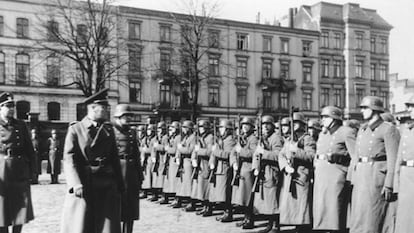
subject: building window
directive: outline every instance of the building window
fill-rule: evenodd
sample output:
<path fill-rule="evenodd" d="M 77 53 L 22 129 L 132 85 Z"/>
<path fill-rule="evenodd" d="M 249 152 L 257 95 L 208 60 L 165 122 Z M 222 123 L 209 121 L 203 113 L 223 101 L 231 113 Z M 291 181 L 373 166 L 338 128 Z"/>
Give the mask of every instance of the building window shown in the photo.
<path fill-rule="evenodd" d="M 83 24 L 79 24 L 78 26 L 77 24 L 77 39 L 78 43 L 83 44 L 87 43 L 88 39 L 87 38 L 87 26 Z"/>
<path fill-rule="evenodd" d="M 219 58 L 216 56 L 211 56 L 213 57 L 209 57 L 209 76 L 219 76 Z"/>
<path fill-rule="evenodd" d="M 28 55 L 26 54 L 17 54 L 16 57 L 16 85 L 29 85 L 29 76 L 30 60 Z"/>
<path fill-rule="evenodd" d="M 283 38 L 281 40 L 281 53 L 284 54 L 289 54 L 289 39 Z"/>
<path fill-rule="evenodd" d="M 129 61 L 128 66 L 130 74 L 131 73 L 139 73 L 141 70 L 141 51 L 136 49 L 129 49 L 128 54 L 129 52 Z"/>
<path fill-rule="evenodd" d="M 238 87 L 237 90 L 237 107 L 240 107 L 245 108 L 247 105 L 247 88 L 245 87 Z"/>
<path fill-rule="evenodd" d="M 308 57 L 306 56 L 310 56 L 311 52 L 311 46 L 312 42 L 310 41 L 302 41 L 302 46 L 303 56 Z"/>
<path fill-rule="evenodd" d="M 239 59 L 237 60 L 236 77 L 239 78 L 247 78 L 247 60 L 245 59 Z"/>
<path fill-rule="evenodd" d="M 263 108 L 268 109 L 272 108 L 272 93 L 269 91 L 263 91 Z"/>
<path fill-rule="evenodd" d="M 379 94 L 381 96 L 378 96 L 382 99 L 384 106 L 384 108 L 388 108 L 389 103 L 388 102 L 388 92 L 386 91 L 380 91 Z"/>
<path fill-rule="evenodd" d="M 5 54 L 2 52 L 0 52 L 0 84 L 4 84 L 5 82 Z"/>
<path fill-rule="evenodd" d="M 128 38 L 130 39 L 137 40 L 141 39 L 141 23 L 136 21 L 129 21 L 128 24 Z"/>
<path fill-rule="evenodd" d="M 322 77 L 329 77 L 329 60 L 327 59 L 322 59 L 321 62 L 321 69 Z"/>
<path fill-rule="evenodd" d="M 129 85 L 129 101 L 135 103 L 141 103 L 141 83 L 139 82 L 130 82 Z"/>
<path fill-rule="evenodd" d="M 54 21 L 48 21 L 48 25 L 47 30 L 48 30 L 47 35 L 47 39 L 50 41 L 56 41 L 58 40 L 59 32 L 59 26 L 58 22 Z"/>
<path fill-rule="evenodd" d="M 215 86 L 213 87 L 209 87 L 208 90 L 208 105 L 211 106 L 215 107 L 219 106 L 219 87 L 215 87 Z"/>
<path fill-rule="evenodd" d="M 356 107 L 359 108 L 359 106 L 362 100 L 365 95 L 365 89 L 360 88 L 356 88 Z"/>
<path fill-rule="evenodd" d="M 60 103 L 56 102 L 49 102 L 47 105 L 47 109 L 48 119 L 49 121 L 56 120 L 60 120 Z"/>
<path fill-rule="evenodd" d="M 342 96 L 342 89 L 338 88 L 335 88 L 334 91 L 333 96 L 334 94 L 334 105 L 338 107 L 343 107 Z"/>
<path fill-rule="evenodd" d="M 370 93 L 371 96 L 377 96 L 377 91 L 375 90 L 371 90 Z"/>
<path fill-rule="evenodd" d="M 321 47 L 325 48 L 329 48 L 329 32 L 325 31 L 324 30 L 321 34 Z"/>
<path fill-rule="evenodd" d="M 270 60 L 263 60 L 262 75 L 262 76 L 265 80 L 267 78 L 271 78 L 272 76 L 272 61 Z"/>
<path fill-rule="evenodd" d="M 310 64 L 303 64 L 302 71 L 303 69 L 303 82 L 311 82 L 312 78 L 312 65 Z"/>
<path fill-rule="evenodd" d="M 171 102 L 171 86 L 169 85 L 165 85 L 161 84 L 160 87 L 160 102 L 163 104 L 170 104 Z"/>
<path fill-rule="evenodd" d="M 358 49 L 362 50 L 363 48 L 363 33 L 356 33 L 356 49 Z"/>
<path fill-rule="evenodd" d="M 0 16 L 0 36 L 4 36 L 4 21 L 3 16 Z"/>
<path fill-rule="evenodd" d="M 380 72 L 380 78 L 379 76 L 380 81 L 387 81 L 387 65 L 383 64 L 380 64 L 380 68 L 379 66 Z"/>
<path fill-rule="evenodd" d="M 376 80 L 376 64 L 372 63 L 371 62 L 370 69 L 370 79 L 372 80 Z"/>
<path fill-rule="evenodd" d="M 387 38 L 381 38 L 380 43 L 381 48 L 380 49 L 381 53 L 386 54 L 388 53 L 388 42 Z"/>
<path fill-rule="evenodd" d="M 47 85 L 50 86 L 55 86 L 55 87 L 59 85 L 60 73 L 60 60 L 58 57 L 54 56 L 51 56 L 47 58 L 47 72 L 46 77 Z"/>
<path fill-rule="evenodd" d="M 281 61 L 280 66 L 281 66 L 280 69 L 280 78 L 284 79 L 288 79 L 290 78 L 289 75 L 290 71 L 289 73 L 289 66 L 290 68 L 289 62 L 285 61 Z"/>
<path fill-rule="evenodd" d="M 321 102 L 321 107 L 324 107 L 329 105 L 329 90 L 331 89 L 327 88 L 321 88 L 321 97 L 320 104 Z"/>
<path fill-rule="evenodd" d="M 334 77 L 337 78 L 342 77 L 342 73 L 341 70 L 342 72 L 341 65 L 341 60 L 335 60 L 333 61 L 334 65 L 333 63 L 334 71 Z"/>
<path fill-rule="evenodd" d="M 219 44 L 220 38 L 219 31 L 210 31 L 209 34 L 209 42 L 210 48 L 219 48 L 220 42 Z"/>
<path fill-rule="evenodd" d="M 248 35 L 246 34 L 237 34 L 237 50 L 247 50 L 248 48 Z"/>
<path fill-rule="evenodd" d="M 16 30 L 17 38 L 28 38 L 29 36 L 29 26 L 28 19 L 24 18 L 17 18 L 16 24 L 17 24 Z"/>
<path fill-rule="evenodd" d="M 17 118 L 23 120 L 27 120 L 28 118 L 28 114 L 30 111 L 30 102 L 26 101 L 17 101 L 16 104 L 16 114 Z"/>
<path fill-rule="evenodd" d="M 289 107 L 289 96 L 288 92 L 280 92 L 280 108 L 283 109 L 288 109 Z"/>
<path fill-rule="evenodd" d="M 160 70 L 163 71 L 169 71 L 171 67 L 171 56 L 170 52 L 162 51 L 161 50 L 160 57 Z"/>
<path fill-rule="evenodd" d="M 341 33 L 335 33 L 334 36 L 334 48 L 336 49 L 340 49 L 342 48 L 341 37 Z"/>
<path fill-rule="evenodd" d="M 271 52 L 272 48 L 272 37 L 267 36 L 263 36 L 263 51 L 266 52 Z"/>
<path fill-rule="evenodd" d="M 363 61 L 359 60 L 357 60 L 355 64 L 356 71 L 355 69 L 356 74 L 356 78 L 362 78 L 363 76 Z"/>
<path fill-rule="evenodd" d="M 376 51 L 376 39 L 375 37 L 371 37 L 370 42 L 370 51 L 373 53 L 377 52 Z"/>
<path fill-rule="evenodd" d="M 168 42 L 171 41 L 171 26 L 169 25 L 161 25 L 160 28 L 160 41 L 164 42 Z"/>
<path fill-rule="evenodd" d="M 311 110 L 312 108 L 312 91 L 308 90 L 304 90 L 303 93 L 303 110 Z"/>

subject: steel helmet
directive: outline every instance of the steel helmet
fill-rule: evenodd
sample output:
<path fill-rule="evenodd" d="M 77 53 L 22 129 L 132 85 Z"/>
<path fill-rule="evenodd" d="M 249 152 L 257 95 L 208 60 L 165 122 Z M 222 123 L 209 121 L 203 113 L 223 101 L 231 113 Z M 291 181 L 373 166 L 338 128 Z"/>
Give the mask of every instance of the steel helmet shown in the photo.
<path fill-rule="evenodd" d="M 137 127 L 137 131 L 145 131 L 145 126 L 144 125 L 140 125 Z"/>
<path fill-rule="evenodd" d="M 188 128 L 193 129 L 194 125 L 192 121 L 188 120 L 185 120 L 182 125 L 183 128 Z"/>
<path fill-rule="evenodd" d="M 164 121 L 160 121 L 157 125 L 157 128 L 160 128 L 165 129 L 166 127 L 166 123 Z"/>
<path fill-rule="evenodd" d="M 169 127 L 175 128 L 178 129 L 180 128 L 180 123 L 177 121 L 173 121 Z"/>
<path fill-rule="evenodd" d="M 274 119 L 273 117 L 269 115 L 266 115 L 261 118 L 262 124 L 268 123 L 273 125 L 274 123 Z"/>
<path fill-rule="evenodd" d="M 282 118 L 281 123 L 282 127 L 284 125 L 290 125 L 290 118 L 288 117 L 283 117 L 285 118 Z"/>
<path fill-rule="evenodd" d="M 221 120 L 219 126 L 219 127 L 223 127 L 227 129 L 233 129 L 233 122 L 231 120 L 225 119 L 223 120 Z"/>
<path fill-rule="evenodd" d="M 127 114 L 128 115 L 132 115 L 134 114 L 131 110 L 129 105 L 127 104 L 118 104 L 115 108 L 114 117 L 120 117 Z"/>
<path fill-rule="evenodd" d="M 333 119 L 342 120 L 342 110 L 337 107 L 333 106 L 327 106 L 323 108 L 321 112 L 321 116 L 327 116 L 333 118 Z"/>
<path fill-rule="evenodd" d="M 253 118 L 245 117 L 244 117 L 241 122 L 240 124 L 242 125 L 243 124 L 250 124 L 252 126 L 256 125 L 255 124 L 255 122 Z"/>
<path fill-rule="evenodd" d="M 202 119 L 203 120 L 199 120 L 198 123 L 198 127 L 202 127 L 206 129 L 209 129 L 211 126 L 210 122 L 208 120 Z"/>
<path fill-rule="evenodd" d="M 306 124 L 306 122 L 304 114 L 300 112 L 294 112 L 293 115 L 293 121 L 299 121 L 305 124 Z"/>
<path fill-rule="evenodd" d="M 314 129 L 321 130 L 321 126 L 319 121 L 315 119 L 310 119 L 308 122 L 308 128 L 312 128 Z"/>
<path fill-rule="evenodd" d="M 382 112 L 384 111 L 384 107 L 383 102 L 380 97 L 374 96 L 367 96 L 363 98 L 360 104 L 360 107 L 364 107 L 369 108 L 376 111 Z"/>
<path fill-rule="evenodd" d="M 147 130 L 155 131 L 156 127 L 156 125 L 154 124 L 150 124 L 147 126 Z"/>

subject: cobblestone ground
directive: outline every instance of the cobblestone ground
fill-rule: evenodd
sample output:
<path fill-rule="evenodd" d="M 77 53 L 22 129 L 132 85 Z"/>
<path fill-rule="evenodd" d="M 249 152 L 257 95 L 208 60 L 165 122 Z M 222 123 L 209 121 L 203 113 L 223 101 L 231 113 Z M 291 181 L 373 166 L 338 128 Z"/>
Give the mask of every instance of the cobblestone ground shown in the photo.
<path fill-rule="evenodd" d="M 135 222 L 134 233 L 142 232 L 149 233 L 161 232 L 166 233 L 180 233 L 195 232 L 199 233 L 208 232 L 224 232 L 228 233 L 243 232 L 256 232 L 264 228 L 264 221 L 256 222 L 257 227 L 253 230 L 246 231 L 236 227 L 234 223 L 219 223 L 214 218 L 223 212 L 219 210 L 215 211 L 216 216 L 203 218 L 192 213 L 187 213 L 181 210 L 174 209 L 144 200 L 141 200 L 141 219 Z M 35 215 L 35 220 L 24 226 L 23 233 L 59 233 L 59 228 L 64 197 L 65 184 L 50 185 L 48 175 L 41 175 L 41 185 L 32 185 L 32 196 Z M 235 219 L 241 219 L 243 215 L 235 215 Z M 292 232 L 288 229 L 283 229 L 283 233 Z M 62 184 L 65 182 L 61 180 Z"/>

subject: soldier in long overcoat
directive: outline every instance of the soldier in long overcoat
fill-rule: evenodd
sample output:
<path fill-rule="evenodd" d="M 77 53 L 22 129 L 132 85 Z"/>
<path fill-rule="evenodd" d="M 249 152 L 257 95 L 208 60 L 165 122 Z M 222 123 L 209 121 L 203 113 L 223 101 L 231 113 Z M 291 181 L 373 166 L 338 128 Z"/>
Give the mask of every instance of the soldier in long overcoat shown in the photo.
<path fill-rule="evenodd" d="M 313 206 L 313 228 L 316 230 L 322 230 L 338 232 L 346 231 L 347 209 L 349 203 L 351 191 L 350 188 L 350 174 L 348 171 L 351 159 L 355 156 L 355 135 L 353 129 L 347 126 L 342 126 L 342 110 L 333 106 L 326 106 L 321 112 L 323 130 L 317 142 L 317 149 L 314 164 L 314 183 Z"/>
<path fill-rule="evenodd" d="M 258 143 L 258 139 L 254 134 L 254 119 L 246 117 L 244 117 L 240 123 L 241 125 L 241 130 L 240 141 L 236 145 L 230 155 L 230 163 L 235 173 L 239 170 L 240 176 L 240 181 L 238 186 L 233 186 L 232 195 L 232 204 L 234 204 L 243 207 L 244 211 L 244 217 L 243 221 L 236 224 L 236 226 L 241 227 L 244 229 L 254 229 L 253 208 L 253 203 L 254 195 L 251 195 L 252 191 L 253 184 L 252 163 L 253 154 L 256 149 Z"/>
<path fill-rule="evenodd" d="M 396 221 L 396 226 L 395 233 L 404 232 L 412 232 L 414 228 L 414 217 L 413 213 L 414 205 L 413 199 L 414 193 L 414 131 L 414 96 L 413 96 L 405 103 L 409 111 L 411 120 L 405 124 L 401 126 L 401 140 L 399 146 L 394 179 L 394 192 L 398 194 Z"/>
<path fill-rule="evenodd" d="M 66 194 L 63 209 L 63 219 L 61 227 L 61 233 L 121 233 L 120 218 L 120 195 L 124 190 L 124 185 L 115 137 L 112 125 L 104 122 L 107 112 L 108 103 L 106 97 L 108 89 L 105 89 L 89 97 L 83 102 L 87 107 L 87 115 L 80 121 L 69 126 L 65 141 L 64 152 L 64 167 L 67 185 Z"/>
<path fill-rule="evenodd" d="M 156 135 L 155 132 L 156 126 L 153 124 L 149 124 L 146 128 L 146 136 L 142 139 L 141 143 L 141 147 L 139 148 L 142 167 L 144 174 L 144 179 L 142 183 L 141 190 L 142 188 L 144 195 L 140 197 L 143 198 L 147 197 L 148 193 L 153 191 L 152 190 L 152 178 L 153 180 L 152 171 L 152 165 L 151 154 L 153 149 L 153 145 L 156 139 L 155 140 Z M 153 197 L 155 196 L 154 194 Z"/>
<path fill-rule="evenodd" d="M 0 146 L 1 144 L 0 154 L 0 232 L 8 232 L 8 226 L 12 226 L 14 233 L 20 233 L 24 224 L 34 219 L 31 197 L 30 180 L 35 172 L 36 166 L 34 158 L 34 152 L 30 138 L 28 128 L 24 122 L 13 117 L 14 113 L 14 102 L 12 94 L 3 92 L 0 96 Z"/>
<path fill-rule="evenodd" d="M 391 227 L 384 220 L 387 213 L 387 209 L 390 201 L 392 201 L 394 172 L 397 155 L 398 145 L 400 137 L 399 132 L 393 124 L 383 121 L 379 114 L 383 111 L 383 101 L 378 97 L 368 96 L 363 98 L 360 105 L 362 114 L 367 123 L 363 126 L 359 130 L 356 142 L 356 156 L 352 163 L 352 182 L 353 186 L 351 212 L 351 217 L 350 232 L 354 233 L 383 232 L 384 226 Z"/>
<path fill-rule="evenodd" d="M 42 172 L 42 155 L 40 151 L 40 142 L 38 132 L 38 130 L 34 128 L 34 129 L 31 130 L 31 138 L 32 144 L 34 151 L 34 158 L 36 166 L 35 166 L 32 179 L 32 184 L 38 184 L 39 182 L 39 180 L 38 179 Z"/>
<path fill-rule="evenodd" d="M 157 201 L 162 191 L 164 180 L 163 170 L 165 161 L 165 144 L 167 143 L 168 137 L 167 133 L 166 128 L 167 127 L 165 122 L 162 121 L 157 124 L 157 132 L 154 141 L 151 153 L 152 166 L 151 171 L 152 169 L 152 189 L 154 193 L 153 197 L 149 200 L 153 201 Z M 166 199 L 165 193 L 163 199 Z"/>
<path fill-rule="evenodd" d="M 177 147 L 178 143 L 181 141 L 180 128 L 180 123 L 177 121 L 173 121 L 169 127 L 169 133 L 167 142 L 165 145 L 165 149 L 166 153 L 165 162 L 163 173 L 165 178 L 163 188 L 164 195 L 168 195 L 164 200 L 159 203 L 162 204 L 168 204 L 169 200 L 168 197 L 171 196 L 175 196 L 175 195 L 177 191 L 177 187 L 179 180 L 176 176 L 178 168 L 176 161 L 176 157 Z M 177 203 L 177 198 L 175 197 L 175 201 L 170 205 L 172 206 Z"/>
<path fill-rule="evenodd" d="M 201 201 L 203 206 L 202 210 L 199 211 L 195 214 L 200 215 L 206 217 L 212 215 L 212 205 L 209 201 L 209 161 L 213 145 L 215 140 L 211 132 L 211 126 L 209 121 L 205 120 L 198 120 L 198 137 L 196 134 L 196 143 L 193 150 L 191 159 L 193 168 L 192 180 L 192 192 L 191 196 L 192 200 Z M 192 201 L 189 206 L 184 210 L 189 211 L 194 211 L 195 209 L 194 201 Z"/>
<path fill-rule="evenodd" d="M 285 142 L 283 148 L 279 154 L 279 165 L 280 169 L 283 173 L 283 179 L 280 194 L 280 225 L 293 225 L 297 226 L 297 231 L 305 233 L 311 231 L 311 216 L 312 188 L 311 181 L 313 174 L 313 160 L 316 150 L 316 143 L 313 137 L 307 133 L 305 128 L 306 122 L 304 115 L 300 112 L 293 112 L 293 134 Z"/>
<path fill-rule="evenodd" d="M 230 165 L 230 154 L 236 144 L 236 141 L 233 135 L 233 125 L 232 121 L 228 120 L 221 120 L 219 126 L 219 134 L 218 143 L 213 148 L 209 163 L 210 164 L 210 168 L 216 177 L 215 182 L 210 184 L 209 201 L 213 203 L 224 203 L 225 207 L 224 215 L 216 218 L 216 220 L 223 222 L 229 222 L 233 221 L 233 208 L 231 203 L 232 191 L 232 187 L 231 183 L 233 176 L 232 168 Z"/>
<path fill-rule="evenodd" d="M 261 132 L 258 132 L 259 136 L 259 143 L 253 155 L 252 169 L 256 178 L 255 182 L 258 183 L 259 189 L 255 190 L 254 205 L 255 214 L 265 215 L 268 219 L 268 225 L 262 232 L 269 232 L 275 224 L 278 229 L 279 227 L 279 202 L 278 198 L 280 189 L 279 185 L 281 173 L 279 167 L 278 160 L 279 152 L 281 151 L 284 141 L 282 137 L 275 132 L 274 127 L 274 118 L 268 115 L 261 118 L 261 125 L 258 126 L 262 128 Z"/>
<path fill-rule="evenodd" d="M 121 163 L 122 175 L 125 186 L 125 191 L 121 196 L 121 221 L 123 222 L 122 231 L 124 233 L 132 233 L 134 220 L 138 220 L 139 218 L 140 208 L 138 194 L 143 178 L 143 173 L 140 161 L 138 148 L 135 131 L 129 126 L 131 119 L 134 114 L 130 109 L 129 105 L 125 104 L 120 104 L 116 106 L 114 115 L 115 119 L 113 124 L 120 162 Z"/>
<path fill-rule="evenodd" d="M 191 162 L 191 155 L 194 149 L 195 145 L 195 135 L 193 134 L 193 130 L 194 126 L 192 121 L 187 120 L 182 123 L 182 130 L 181 141 L 177 144 L 176 161 L 178 165 L 177 176 L 179 180 L 177 187 L 177 191 L 176 195 L 177 199 L 177 203 L 171 207 L 176 208 L 180 208 L 182 204 L 182 199 L 190 199 L 192 190 L 192 177 L 191 177 L 193 169 Z"/>
<path fill-rule="evenodd" d="M 60 140 L 57 137 L 57 133 L 55 129 L 51 129 L 51 137 L 48 138 L 48 162 L 47 171 L 51 176 L 51 183 L 53 184 L 57 184 L 58 182 L 58 177 L 61 171 L 61 159 L 62 155 L 61 146 Z"/>

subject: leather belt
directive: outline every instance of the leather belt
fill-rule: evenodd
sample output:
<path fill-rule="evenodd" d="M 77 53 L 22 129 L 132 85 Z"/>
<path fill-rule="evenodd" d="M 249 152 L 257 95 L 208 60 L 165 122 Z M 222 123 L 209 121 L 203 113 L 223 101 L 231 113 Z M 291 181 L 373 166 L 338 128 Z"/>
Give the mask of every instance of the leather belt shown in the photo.
<path fill-rule="evenodd" d="M 100 158 L 102 159 L 97 159 L 90 161 L 89 162 L 90 165 L 93 166 L 97 166 L 101 167 L 105 165 L 106 165 L 106 158 Z"/>
<path fill-rule="evenodd" d="M 133 156 L 129 155 L 120 155 L 120 157 L 118 158 L 128 160 L 132 160 L 135 158 Z"/>
<path fill-rule="evenodd" d="M 209 160 L 210 158 L 210 157 L 205 155 L 201 156 L 200 155 L 197 157 L 203 160 Z"/>
<path fill-rule="evenodd" d="M 252 163 L 252 158 L 250 157 L 240 157 L 240 159 L 243 163 L 244 162 Z"/>
<path fill-rule="evenodd" d="M 401 165 L 400 163 L 401 166 L 414 167 L 414 160 L 405 160 L 401 161 Z"/>
<path fill-rule="evenodd" d="M 229 162 L 229 159 L 227 158 L 217 157 L 215 158 L 219 161 Z"/>
<path fill-rule="evenodd" d="M 381 156 L 379 157 L 360 157 L 358 158 L 358 162 L 365 163 L 371 162 L 375 162 L 386 161 L 386 156 Z"/>
<path fill-rule="evenodd" d="M 317 156 L 316 154 L 316 159 L 321 160 L 325 160 L 331 163 L 333 163 L 345 166 L 349 166 L 350 161 L 351 159 L 348 155 L 338 154 L 318 154 Z"/>
<path fill-rule="evenodd" d="M 182 158 L 191 158 L 191 154 L 181 154 Z"/>
<path fill-rule="evenodd" d="M 278 161 L 274 160 L 262 159 L 261 162 L 262 163 L 265 165 L 274 166 L 278 166 L 278 164 L 279 166 Z"/>

